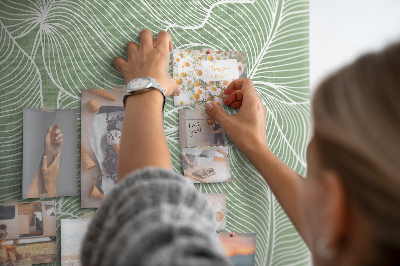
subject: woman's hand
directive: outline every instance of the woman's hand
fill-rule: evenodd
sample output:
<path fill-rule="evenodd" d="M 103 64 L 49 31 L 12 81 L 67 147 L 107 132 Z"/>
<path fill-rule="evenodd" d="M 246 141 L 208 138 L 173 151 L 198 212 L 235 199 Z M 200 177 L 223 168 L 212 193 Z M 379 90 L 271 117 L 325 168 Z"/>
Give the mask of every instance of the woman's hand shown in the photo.
<path fill-rule="evenodd" d="M 219 105 L 210 102 L 206 104 L 206 111 L 221 124 L 229 137 L 247 157 L 256 151 L 263 149 L 268 149 L 266 130 L 266 109 L 256 91 L 251 80 L 247 78 L 245 79 L 237 79 L 230 83 L 225 90 L 225 94 L 228 95 L 223 102 L 227 105 L 230 105 L 232 109 L 240 108 L 239 112 L 235 115 L 229 115 Z"/>
<path fill-rule="evenodd" d="M 158 33 L 157 39 L 155 39 L 152 32 L 148 29 L 143 29 L 140 34 L 140 45 L 133 41 L 129 42 L 126 47 L 127 51 L 128 61 L 121 57 L 116 57 L 113 62 L 115 67 L 123 75 L 126 85 L 133 79 L 146 76 L 154 78 L 164 88 L 167 97 L 178 92 L 178 87 L 174 79 L 170 77 L 168 72 L 169 62 L 169 51 L 171 51 L 173 46 L 171 35 L 164 31 Z"/>
<path fill-rule="evenodd" d="M 60 129 L 59 128 L 59 124 L 57 124 L 53 127 L 49 126 L 48 130 L 44 139 L 44 155 L 47 156 L 47 161 L 49 165 L 53 161 L 55 156 L 60 152 L 63 145 L 63 138 L 62 140 L 63 135 Z"/>
<path fill-rule="evenodd" d="M 56 186 L 55 186 L 60 170 L 59 164 L 60 160 L 61 152 L 57 153 L 52 163 L 48 166 L 47 156 L 44 155 L 43 158 L 41 172 L 42 170 L 42 174 L 44 189 L 47 197 L 56 197 L 57 195 L 56 190 Z"/>

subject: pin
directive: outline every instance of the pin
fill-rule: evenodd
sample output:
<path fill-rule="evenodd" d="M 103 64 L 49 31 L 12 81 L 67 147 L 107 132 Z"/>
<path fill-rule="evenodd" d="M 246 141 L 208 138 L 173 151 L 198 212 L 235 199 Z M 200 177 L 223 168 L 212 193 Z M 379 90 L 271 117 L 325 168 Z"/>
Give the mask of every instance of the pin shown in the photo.
<path fill-rule="evenodd" d="M 211 52 L 211 49 L 209 49 L 205 52 L 208 54 L 212 53 Z"/>
<path fill-rule="evenodd" d="M 231 232 L 230 237 L 234 237 L 235 235 L 235 233 L 233 232 Z"/>

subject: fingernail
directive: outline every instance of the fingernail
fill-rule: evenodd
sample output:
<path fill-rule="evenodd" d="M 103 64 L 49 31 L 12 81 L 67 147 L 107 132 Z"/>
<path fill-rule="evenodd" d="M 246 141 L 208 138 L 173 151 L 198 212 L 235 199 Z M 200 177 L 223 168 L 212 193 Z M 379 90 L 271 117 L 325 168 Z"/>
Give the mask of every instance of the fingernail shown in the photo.
<path fill-rule="evenodd" d="M 47 156 L 44 155 L 43 158 L 46 159 L 47 159 Z"/>
<path fill-rule="evenodd" d="M 212 103 L 211 102 L 207 102 L 205 106 L 205 107 L 207 111 L 211 111 L 213 108 L 214 107 Z"/>
<path fill-rule="evenodd" d="M 178 89 L 176 93 L 179 94 L 182 92 L 181 86 L 179 85 L 178 84 Z"/>

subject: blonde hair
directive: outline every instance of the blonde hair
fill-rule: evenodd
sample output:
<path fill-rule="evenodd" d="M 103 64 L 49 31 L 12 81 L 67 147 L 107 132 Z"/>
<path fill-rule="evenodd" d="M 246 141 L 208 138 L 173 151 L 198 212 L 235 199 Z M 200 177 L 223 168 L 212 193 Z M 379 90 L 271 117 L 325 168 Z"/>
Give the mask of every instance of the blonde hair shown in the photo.
<path fill-rule="evenodd" d="M 323 81 L 315 92 L 313 100 L 314 138 L 322 165 L 335 171 L 339 174 L 348 198 L 353 206 L 362 212 L 371 229 L 372 239 L 377 256 L 381 263 L 394 264 L 400 264 L 399 256 L 400 252 L 400 43 L 393 45 L 378 53 L 371 53 L 363 56 L 350 65 L 346 66 Z"/>

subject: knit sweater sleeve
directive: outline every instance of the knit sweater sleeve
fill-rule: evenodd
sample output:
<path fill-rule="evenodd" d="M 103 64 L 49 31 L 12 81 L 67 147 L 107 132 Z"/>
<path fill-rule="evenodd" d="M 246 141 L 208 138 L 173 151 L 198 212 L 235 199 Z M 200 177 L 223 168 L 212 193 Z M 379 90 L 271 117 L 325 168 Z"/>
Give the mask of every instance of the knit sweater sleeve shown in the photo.
<path fill-rule="evenodd" d="M 106 198 L 89 226 L 88 231 L 82 244 L 81 257 L 82 265 L 96 266 L 101 265 L 137 265 L 141 266 L 166 265 L 186 266 L 217 265 L 231 265 L 229 259 L 224 256 L 215 231 L 216 227 L 214 212 L 210 203 L 193 185 L 182 176 L 169 170 L 154 168 L 147 168 L 135 172 L 126 177 Z"/>

